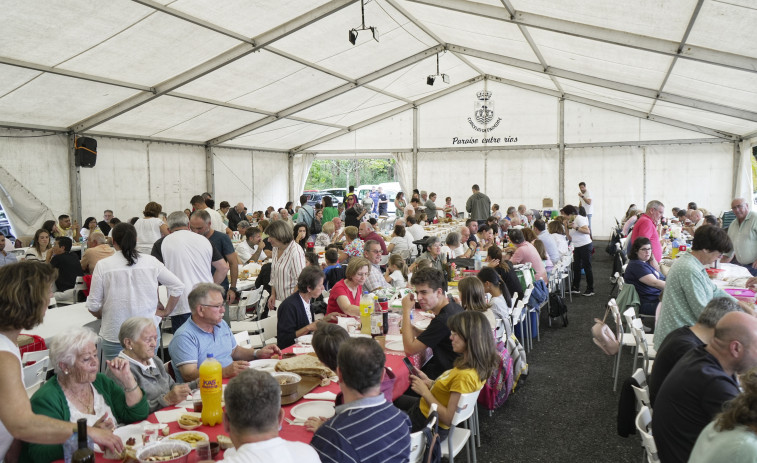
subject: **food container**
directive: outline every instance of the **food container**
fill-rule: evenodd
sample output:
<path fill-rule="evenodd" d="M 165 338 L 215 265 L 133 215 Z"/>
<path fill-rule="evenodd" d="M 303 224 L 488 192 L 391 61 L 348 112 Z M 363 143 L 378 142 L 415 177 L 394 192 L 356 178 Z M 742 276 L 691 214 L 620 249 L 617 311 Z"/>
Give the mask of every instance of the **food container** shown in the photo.
<path fill-rule="evenodd" d="M 722 275 L 725 270 L 723 269 L 711 268 L 707 268 L 706 271 L 710 279 L 722 279 Z"/>
<path fill-rule="evenodd" d="M 177 455 L 172 458 L 167 460 L 161 460 L 159 461 L 182 463 L 188 462 L 188 456 L 193 448 L 187 443 L 175 440 L 165 440 L 147 446 L 137 451 L 136 455 L 137 459 L 140 463 L 149 463 L 156 460 L 151 460 L 150 457 L 164 457 L 172 454 Z"/>
<path fill-rule="evenodd" d="M 220 450 L 221 446 L 218 442 L 211 442 L 210 445 L 211 454 L 213 459 L 217 456 Z"/>
<path fill-rule="evenodd" d="M 294 393 L 297 391 L 301 378 L 298 374 L 285 372 L 275 372 L 271 375 L 279 382 L 281 389 L 281 395 L 286 396 Z"/>

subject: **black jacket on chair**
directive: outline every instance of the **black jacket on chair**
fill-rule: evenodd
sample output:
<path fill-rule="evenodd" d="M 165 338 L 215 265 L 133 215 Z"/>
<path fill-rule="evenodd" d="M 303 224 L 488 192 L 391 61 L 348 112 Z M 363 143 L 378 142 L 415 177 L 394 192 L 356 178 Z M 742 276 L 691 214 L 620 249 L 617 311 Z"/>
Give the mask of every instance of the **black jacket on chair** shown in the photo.
<path fill-rule="evenodd" d="M 281 350 L 294 344 L 296 337 L 296 331 L 304 327 L 310 323 L 306 314 L 303 301 L 299 293 L 294 293 L 288 297 L 282 302 L 277 311 L 277 345 Z M 313 317 L 312 309 L 310 309 L 310 316 Z"/>

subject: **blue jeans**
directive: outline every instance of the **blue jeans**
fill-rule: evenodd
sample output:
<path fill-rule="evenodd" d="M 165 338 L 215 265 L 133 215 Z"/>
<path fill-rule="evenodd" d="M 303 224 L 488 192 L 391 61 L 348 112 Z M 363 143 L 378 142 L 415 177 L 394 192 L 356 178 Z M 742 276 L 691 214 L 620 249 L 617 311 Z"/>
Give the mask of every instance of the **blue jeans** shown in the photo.
<path fill-rule="evenodd" d="M 101 346 L 103 362 L 114 358 L 124 349 L 119 342 L 113 342 L 103 339 L 101 341 Z M 105 365 L 101 366 L 101 371 L 104 371 L 104 366 Z"/>

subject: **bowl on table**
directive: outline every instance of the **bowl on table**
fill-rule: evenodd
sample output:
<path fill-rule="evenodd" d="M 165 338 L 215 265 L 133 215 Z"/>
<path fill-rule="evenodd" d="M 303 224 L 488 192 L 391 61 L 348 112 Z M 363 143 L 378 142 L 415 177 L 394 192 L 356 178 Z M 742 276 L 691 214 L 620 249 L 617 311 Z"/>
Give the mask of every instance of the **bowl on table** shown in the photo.
<path fill-rule="evenodd" d="M 278 381 L 281 388 L 281 396 L 287 396 L 296 393 L 300 382 L 302 378 L 298 374 L 286 372 L 275 372 L 271 375 Z"/>
<path fill-rule="evenodd" d="M 192 449 L 188 443 L 175 440 L 165 440 L 147 446 L 137 451 L 136 455 L 137 459 L 140 463 L 146 463 L 155 461 L 159 461 L 179 463 L 186 463 L 188 460 L 188 456 Z M 169 459 L 163 459 L 167 457 Z"/>

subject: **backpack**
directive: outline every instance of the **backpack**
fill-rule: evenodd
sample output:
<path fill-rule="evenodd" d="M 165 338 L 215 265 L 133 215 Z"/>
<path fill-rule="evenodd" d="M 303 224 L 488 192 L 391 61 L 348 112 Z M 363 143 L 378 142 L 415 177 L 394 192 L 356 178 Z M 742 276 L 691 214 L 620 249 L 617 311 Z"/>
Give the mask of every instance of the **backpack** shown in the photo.
<path fill-rule="evenodd" d="M 543 280 L 536 280 L 533 284 L 533 289 L 529 300 L 526 304 L 533 309 L 537 309 L 545 302 L 546 302 L 549 296 L 549 291 L 546 284 Z"/>
<path fill-rule="evenodd" d="M 438 415 L 436 410 L 432 410 L 429 415 L 428 420 L 428 424 L 422 430 L 424 437 L 424 447 L 423 456 L 421 462 L 424 463 L 441 463 L 442 457 L 441 439 L 438 433 Z"/>
<path fill-rule="evenodd" d="M 499 365 L 492 376 L 485 383 L 478 397 L 478 403 L 490 411 L 492 411 L 502 406 L 509 396 L 513 388 L 513 361 L 504 342 L 499 341 L 496 346 L 500 359 Z"/>
<path fill-rule="evenodd" d="M 568 309 L 564 298 L 560 295 L 556 293 L 551 293 L 549 296 L 549 318 L 557 318 L 561 316 L 564 328 L 568 325 L 568 318 L 567 313 Z"/>
<path fill-rule="evenodd" d="M 523 376 L 528 376 L 528 366 L 526 358 L 526 353 L 524 348 L 513 334 L 507 338 L 507 348 L 509 355 L 513 362 L 512 372 L 513 370 L 512 379 L 512 390 L 514 390 L 517 385 L 519 379 Z"/>
<path fill-rule="evenodd" d="M 309 228 L 309 234 L 312 235 L 316 235 L 322 232 L 322 225 L 320 221 L 319 221 L 315 218 L 314 217 Z"/>

